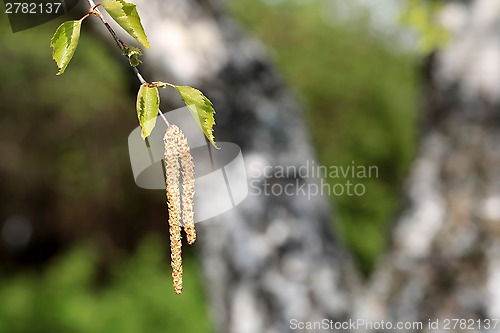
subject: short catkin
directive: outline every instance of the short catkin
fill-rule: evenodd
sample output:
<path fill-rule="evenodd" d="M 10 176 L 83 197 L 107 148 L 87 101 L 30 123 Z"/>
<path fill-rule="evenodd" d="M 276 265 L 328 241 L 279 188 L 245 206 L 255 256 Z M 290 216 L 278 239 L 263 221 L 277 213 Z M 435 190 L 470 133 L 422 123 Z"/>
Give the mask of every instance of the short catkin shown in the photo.
<path fill-rule="evenodd" d="M 194 184 L 195 180 L 194 171 L 194 163 L 186 137 L 176 125 L 170 125 L 167 129 L 164 137 L 165 149 L 165 158 L 166 188 L 169 217 L 169 225 L 172 274 L 174 289 L 177 294 L 181 294 L 183 286 L 182 276 L 183 272 L 182 261 L 181 214 L 181 198 L 182 200 L 182 218 L 188 242 L 190 244 L 194 243 L 196 239 L 196 234 L 194 224 L 194 212 L 193 208 L 194 198 Z M 182 174 L 182 198 L 180 188 L 180 178 Z"/>
<path fill-rule="evenodd" d="M 179 137 L 179 147 L 180 163 L 182 170 L 182 218 L 187 238 L 188 244 L 193 244 L 196 239 L 196 232 L 194 224 L 194 211 L 193 207 L 195 190 L 194 186 L 195 178 L 195 171 L 194 164 L 186 136 L 181 131 Z"/>

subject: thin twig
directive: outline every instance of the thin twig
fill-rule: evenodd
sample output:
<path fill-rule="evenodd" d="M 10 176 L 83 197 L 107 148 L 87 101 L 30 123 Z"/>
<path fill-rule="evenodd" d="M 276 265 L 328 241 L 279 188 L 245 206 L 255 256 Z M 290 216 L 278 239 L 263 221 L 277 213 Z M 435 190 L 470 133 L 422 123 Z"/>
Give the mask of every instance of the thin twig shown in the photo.
<path fill-rule="evenodd" d="M 101 21 L 107 29 L 110 34 L 111 34 L 117 45 L 122 51 L 126 48 L 126 44 L 121 40 L 113 29 L 105 19 L 100 11 L 97 7 L 98 7 L 93 0 L 87 0 L 90 6 L 93 13 L 98 16 Z M 139 71 L 137 67 L 131 66 L 139 81 L 143 84 L 148 83 L 143 77 Z M 159 114 L 165 123 L 168 128 L 170 124 L 159 108 L 158 110 Z"/>

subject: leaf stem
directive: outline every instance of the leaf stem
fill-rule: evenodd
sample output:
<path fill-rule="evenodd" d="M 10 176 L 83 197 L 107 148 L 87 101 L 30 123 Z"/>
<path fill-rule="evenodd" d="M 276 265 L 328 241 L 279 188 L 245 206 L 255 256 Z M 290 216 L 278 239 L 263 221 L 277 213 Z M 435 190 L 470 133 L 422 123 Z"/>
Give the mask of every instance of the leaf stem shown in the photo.
<path fill-rule="evenodd" d="M 107 29 L 110 34 L 111 34 L 117 45 L 122 51 L 126 48 L 126 44 L 121 40 L 113 29 L 105 19 L 99 9 L 97 8 L 100 4 L 96 5 L 93 0 L 87 0 L 91 8 L 90 9 L 92 13 L 96 16 L 98 16 L 101 21 Z M 142 84 L 148 83 L 143 77 L 137 68 L 138 67 L 131 66 L 135 74 L 141 83 Z M 159 108 L 158 110 L 159 114 L 165 123 L 168 128 L 170 124 Z"/>

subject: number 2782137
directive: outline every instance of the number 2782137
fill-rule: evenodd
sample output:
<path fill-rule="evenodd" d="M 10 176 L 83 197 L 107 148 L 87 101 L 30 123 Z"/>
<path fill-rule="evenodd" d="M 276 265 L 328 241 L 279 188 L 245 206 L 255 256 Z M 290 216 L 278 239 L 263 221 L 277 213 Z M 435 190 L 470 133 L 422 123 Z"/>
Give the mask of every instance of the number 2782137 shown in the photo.
<path fill-rule="evenodd" d="M 8 14 L 56 14 L 61 12 L 63 8 L 62 7 L 62 3 L 56 3 L 58 2 L 50 3 L 51 2 L 38 4 L 36 3 L 11 3 L 7 2 L 5 5 L 5 13 Z"/>

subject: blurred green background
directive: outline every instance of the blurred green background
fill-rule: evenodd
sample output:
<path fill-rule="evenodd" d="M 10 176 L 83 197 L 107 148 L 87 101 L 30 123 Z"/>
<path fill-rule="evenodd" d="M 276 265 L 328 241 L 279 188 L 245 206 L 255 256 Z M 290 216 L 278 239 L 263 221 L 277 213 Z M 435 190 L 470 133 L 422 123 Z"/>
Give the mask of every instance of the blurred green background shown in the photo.
<path fill-rule="evenodd" d="M 354 1 L 348 6 L 353 16 L 333 17 L 334 1 L 260 1 L 242 0 L 230 2 L 234 14 L 246 27 L 268 47 L 277 67 L 305 106 L 308 123 L 320 165 L 346 167 L 352 165 L 377 166 L 380 178 L 364 179 L 347 179 L 353 184 L 363 184 L 367 190 L 364 196 L 331 196 L 331 201 L 336 210 L 339 230 L 347 245 L 354 253 L 361 269 L 366 275 L 370 272 L 377 256 L 385 249 L 390 223 L 395 218 L 400 201 L 401 186 L 414 153 L 418 126 L 416 117 L 419 77 L 417 55 L 403 47 L 398 39 L 397 32 L 390 31 L 386 34 L 374 32 L 372 19 L 368 10 Z M 329 178 L 329 183 L 333 186 L 343 180 Z"/>
<path fill-rule="evenodd" d="M 74 59 L 63 77 L 57 77 L 49 46 L 51 35 L 62 20 L 15 34 L 11 33 L 5 14 L 0 14 L 0 106 L 0 219 L 3 223 L 0 247 L 0 332 L 152 332 L 176 330 L 182 332 L 208 332 L 212 330 L 196 258 L 189 249 L 186 255 L 185 292 L 181 298 L 173 295 L 169 267 L 165 201 L 163 193 L 136 188 L 130 169 L 127 146 L 128 133 L 137 125 L 134 107 L 134 92 L 138 86 L 121 56 L 89 33 L 84 33 Z M 401 202 L 400 190 L 416 146 L 419 81 L 419 57 L 399 45 L 398 31 L 383 33 L 374 29 L 370 11 L 352 1 L 349 13 L 331 15 L 333 7 L 325 7 L 325 1 L 271 1 L 240 0 L 229 2 L 230 11 L 253 35 L 265 44 L 275 64 L 303 105 L 319 163 L 328 166 L 366 165 L 379 167 L 379 179 L 351 179 L 366 186 L 365 196 L 331 196 L 339 232 L 364 273 L 369 274 L 376 259 L 385 248 L 391 223 Z M 16 234 L 15 225 L 24 227 L 24 233 Z M 80 16 L 75 10 L 71 18 Z"/>

